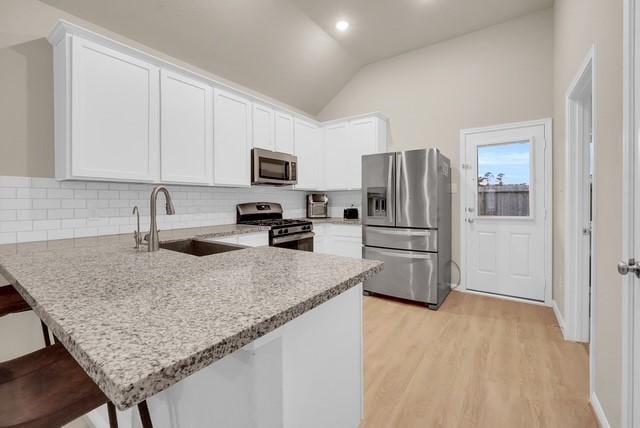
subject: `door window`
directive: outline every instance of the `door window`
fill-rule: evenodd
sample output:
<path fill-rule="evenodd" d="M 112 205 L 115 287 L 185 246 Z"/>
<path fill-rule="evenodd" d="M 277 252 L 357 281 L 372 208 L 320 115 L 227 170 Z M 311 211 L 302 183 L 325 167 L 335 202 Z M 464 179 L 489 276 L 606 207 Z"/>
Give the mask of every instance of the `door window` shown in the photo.
<path fill-rule="evenodd" d="M 532 167 L 531 144 L 529 140 L 477 146 L 477 215 L 487 217 L 530 217 L 532 196 L 531 175 Z"/>

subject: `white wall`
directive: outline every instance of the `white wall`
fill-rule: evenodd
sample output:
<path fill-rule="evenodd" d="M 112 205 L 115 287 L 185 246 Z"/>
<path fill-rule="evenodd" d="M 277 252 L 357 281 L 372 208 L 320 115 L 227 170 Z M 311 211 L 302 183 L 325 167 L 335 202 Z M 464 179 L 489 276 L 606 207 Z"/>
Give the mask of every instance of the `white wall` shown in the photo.
<path fill-rule="evenodd" d="M 364 67 L 320 113 L 320 118 L 324 120 L 370 111 L 380 111 L 390 118 L 390 151 L 437 146 L 452 160 L 454 184 L 458 182 L 459 144 L 459 130 L 465 128 L 551 117 L 553 112 L 553 11 L 548 9 L 543 11 L 372 64 Z M 459 220 L 458 197 L 453 197 L 453 258 L 459 260 L 458 236 Z"/>

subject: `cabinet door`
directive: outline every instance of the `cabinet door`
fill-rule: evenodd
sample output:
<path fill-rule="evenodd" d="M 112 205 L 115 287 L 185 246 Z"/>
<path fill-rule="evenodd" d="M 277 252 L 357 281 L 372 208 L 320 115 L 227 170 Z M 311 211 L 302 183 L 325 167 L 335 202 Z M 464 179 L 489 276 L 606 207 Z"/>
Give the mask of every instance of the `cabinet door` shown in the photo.
<path fill-rule="evenodd" d="M 248 100 L 222 90 L 214 89 L 214 184 L 230 186 L 250 186 L 250 170 L 251 104 Z"/>
<path fill-rule="evenodd" d="M 366 118 L 364 119 L 350 121 L 349 143 L 347 147 L 347 154 L 351 167 L 347 168 L 345 180 L 349 189 L 361 189 L 361 159 L 363 155 L 376 153 L 378 146 L 378 118 Z"/>
<path fill-rule="evenodd" d="M 281 152 L 290 154 L 294 154 L 294 121 L 291 115 L 281 112 L 275 112 L 274 126 L 275 142 L 275 150 Z"/>
<path fill-rule="evenodd" d="M 248 246 L 250 247 L 267 246 L 269 245 L 269 234 L 268 230 L 263 232 L 251 233 L 245 234 L 241 234 L 237 235 L 238 239 L 238 244 Z"/>
<path fill-rule="evenodd" d="M 295 119 L 295 126 L 294 130 L 296 154 L 298 158 L 298 183 L 295 188 L 301 189 L 318 190 L 323 189 L 324 185 L 324 153 L 322 141 L 322 130 L 313 124 L 297 119 Z"/>
<path fill-rule="evenodd" d="M 327 190 L 344 190 L 354 183 L 349 182 L 353 173 L 352 169 L 355 168 L 355 161 L 357 156 L 352 148 L 350 148 L 348 122 L 339 123 L 329 125 L 324 129 L 325 135 L 324 145 L 325 159 L 325 186 Z"/>
<path fill-rule="evenodd" d="M 322 141 L 322 130 L 313 124 L 295 118 L 295 126 L 294 131 L 295 139 L 296 155 L 298 158 L 298 183 L 295 187 L 299 189 L 320 190 L 324 188 L 324 151 Z"/>
<path fill-rule="evenodd" d="M 252 110 L 253 136 L 253 148 L 260 148 L 273 151 L 276 150 L 274 140 L 274 133 L 273 129 L 274 121 L 274 113 L 272 109 L 262 105 L 254 103 Z"/>
<path fill-rule="evenodd" d="M 212 89 L 206 84 L 166 70 L 162 70 L 161 77 L 161 175 L 162 181 L 169 182 L 203 184 L 211 184 L 213 176 L 213 126 L 212 103 Z"/>
<path fill-rule="evenodd" d="M 159 68 L 105 47 L 74 37 L 73 42 L 71 64 L 72 93 L 71 98 L 71 175 L 75 178 L 89 178 L 146 181 L 157 180 L 159 167 Z"/>

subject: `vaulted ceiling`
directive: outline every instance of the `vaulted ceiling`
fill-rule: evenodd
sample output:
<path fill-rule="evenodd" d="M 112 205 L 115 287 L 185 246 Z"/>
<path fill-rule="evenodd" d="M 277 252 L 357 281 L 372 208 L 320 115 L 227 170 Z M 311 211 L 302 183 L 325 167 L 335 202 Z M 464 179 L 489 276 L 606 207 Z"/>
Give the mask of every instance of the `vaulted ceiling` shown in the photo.
<path fill-rule="evenodd" d="M 340 90 L 362 65 L 514 18 L 551 6 L 554 0 L 107 0 L 41 0 L 41 2 L 203 69 L 312 114 L 318 113 Z M 347 33 L 338 33 L 334 26 L 338 18 L 348 19 L 352 25 Z"/>

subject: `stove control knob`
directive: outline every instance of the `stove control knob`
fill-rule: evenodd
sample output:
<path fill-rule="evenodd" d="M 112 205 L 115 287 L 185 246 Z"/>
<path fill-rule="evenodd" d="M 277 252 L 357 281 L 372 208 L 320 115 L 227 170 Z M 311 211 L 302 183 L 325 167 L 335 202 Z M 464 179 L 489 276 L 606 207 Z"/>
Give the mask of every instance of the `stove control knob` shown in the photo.
<path fill-rule="evenodd" d="M 286 234 L 287 232 L 288 234 L 288 229 L 284 229 L 282 232 Z"/>

